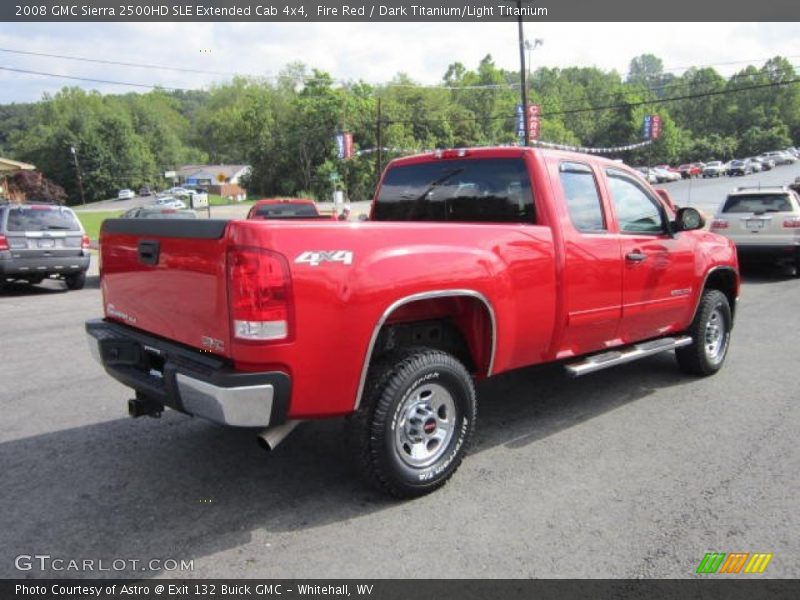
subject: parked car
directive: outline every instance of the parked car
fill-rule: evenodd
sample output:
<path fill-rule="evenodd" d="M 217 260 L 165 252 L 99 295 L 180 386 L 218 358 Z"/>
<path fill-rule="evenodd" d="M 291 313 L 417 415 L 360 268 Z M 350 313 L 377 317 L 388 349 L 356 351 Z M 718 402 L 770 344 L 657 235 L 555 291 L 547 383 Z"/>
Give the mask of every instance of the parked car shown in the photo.
<path fill-rule="evenodd" d="M 130 209 L 121 215 L 122 218 L 145 218 L 149 219 L 154 218 L 177 219 L 195 219 L 199 217 L 196 212 L 192 210 L 188 210 L 162 207 L 146 206 Z"/>
<path fill-rule="evenodd" d="M 652 171 L 655 175 L 659 183 L 665 183 L 677 181 L 681 180 L 682 176 L 679 172 L 672 170 L 668 170 L 662 167 L 653 167 Z"/>
<path fill-rule="evenodd" d="M 650 168 L 646 167 L 636 167 L 635 169 L 636 173 L 640 175 L 647 182 L 652 184 L 659 183 L 659 179 L 654 172 Z"/>
<path fill-rule="evenodd" d="M 175 192 L 173 193 L 174 197 L 178 198 L 185 202 L 189 206 L 193 208 L 204 208 L 208 207 L 209 201 L 207 190 L 204 188 L 193 186 L 187 186 L 184 188 L 180 188 Z"/>
<path fill-rule="evenodd" d="M 76 215 L 70 208 L 51 204 L 18 204 L 0 203 L 0 288 L 7 282 L 16 281 L 38 284 L 46 278 L 55 278 L 63 280 L 69 290 L 78 290 L 84 287 L 90 260 L 89 239 Z"/>
<path fill-rule="evenodd" d="M 762 171 L 767 171 L 772 170 L 775 166 L 775 162 L 773 158 L 767 157 L 763 155 L 756 157 L 758 161 L 759 161 L 761 165 Z"/>
<path fill-rule="evenodd" d="M 103 223 L 101 241 L 105 317 L 86 324 L 91 351 L 109 375 L 137 391 L 128 408 L 132 416 L 160 414 L 166 407 L 228 426 L 259 428 L 262 442 L 272 448 L 302 420 L 348 416 L 347 438 L 358 469 L 376 488 L 396 497 L 417 497 L 443 486 L 460 465 L 474 432 L 477 404 L 475 381 L 533 364 L 559 363 L 574 377 L 674 349 L 680 368 L 706 377 L 721 369 L 728 351 L 739 282 L 735 248 L 730 241 L 701 229 L 704 221 L 695 209 L 684 207 L 673 214 L 649 185 L 625 165 L 591 155 L 527 148 L 499 147 L 449 150 L 396 159 L 388 165 L 374 198 L 369 222 L 347 224 L 303 221 L 186 221 L 169 230 L 154 220 L 110 219 Z"/>
<path fill-rule="evenodd" d="M 725 170 L 725 165 L 720 161 L 711 161 L 706 164 L 704 170 L 703 168 L 702 177 L 704 178 L 719 177 L 724 174 Z"/>
<path fill-rule="evenodd" d="M 753 173 L 760 172 L 763 170 L 763 166 L 761 160 L 756 157 L 750 157 L 744 160 L 749 166 Z"/>
<path fill-rule="evenodd" d="M 687 179 L 697 177 L 702 174 L 702 167 L 697 163 L 687 163 L 679 166 L 678 170 L 682 177 L 682 178 Z"/>
<path fill-rule="evenodd" d="M 335 215 L 321 214 L 318 210 L 316 203 L 311 199 L 299 198 L 273 198 L 258 200 L 249 211 L 247 219 L 267 219 L 271 220 L 280 219 L 328 219 L 335 218 Z"/>
<path fill-rule="evenodd" d="M 127 189 L 123 189 L 118 192 L 117 199 L 120 200 L 132 199 L 136 197 L 136 195 L 133 190 Z"/>
<path fill-rule="evenodd" d="M 142 186 L 139 190 L 138 196 L 143 197 L 147 197 L 153 195 L 153 193 L 150 187 L 148 186 Z"/>
<path fill-rule="evenodd" d="M 794 156 L 786 152 L 780 151 L 772 151 L 772 152 L 763 153 L 762 157 L 769 158 L 773 160 L 776 166 L 785 165 L 791 165 L 797 161 L 797 157 Z"/>
<path fill-rule="evenodd" d="M 187 207 L 186 203 L 180 199 L 169 196 L 162 196 L 164 197 L 159 197 L 149 206 L 154 207 L 166 208 L 181 209 L 186 209 Z"/>
<path fill-rule="evenodd" d="M 795 273 L 800 276 L 800 198 L 796 192 L 786 187 L 740 187 L 729 194 L 712 221 L 711 230 L 726 237 L 735 243 L 740 262 L 773 262 L 789 264 L 795 268 Z"/>
<path fill-rule="evenodd" d="M 188 194 L 190 190 L 185 187 L 176 186 L 163 191 L 158 194 L 158 196 L 171 196 L 184 195 Z"/>
<path fill-rule="evenodd" d="M 752 173 L 752 166 L 747 162 L 743 160 L 733 160 L 728 163 L 726 171 L 727 175 L 732 176 L 743 176 Z"/>

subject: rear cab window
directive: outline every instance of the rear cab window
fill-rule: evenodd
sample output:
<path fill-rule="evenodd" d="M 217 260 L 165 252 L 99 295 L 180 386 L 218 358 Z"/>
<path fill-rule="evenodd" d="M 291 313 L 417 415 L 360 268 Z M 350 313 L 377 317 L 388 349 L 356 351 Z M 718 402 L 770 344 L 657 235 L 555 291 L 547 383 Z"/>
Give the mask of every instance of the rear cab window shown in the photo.
<path fill-rule="evenodd" d="M 729 196 L 726 200 L 722 210 L 723 213 L 759 213 L 782 212 L 790 212 L 794 210 L 788 194 L 784 193 L 767 194 L 761 193 L 759 194 L 740 194 Z"/>
<path fill-rule="evenodd" d="M 268 204 L 257 206 L 253 211 L 250 218 L 282 218 L 319 216 L 314 205 L 310 204 L 296 203 L 276 203 L 274 204 Z"/>
<path fill-rule="evenodd" d="M 522 223 L 535 224 L 536 213 L 529 174 L 522 158 L 476 159 L 442 160 L 395 166 L 388 170 L 373 208 L 372 221 L 408 221 Z"/>
<path fill-rule="evenodd" d="M 8 208 L 8 213 L 6 225 L 6 230 L 10 232 L 39 231 L 57 230 L 70 231 L 80 231 L 80 224 L 72 211 L 63 207 L 20 206 Z"/>

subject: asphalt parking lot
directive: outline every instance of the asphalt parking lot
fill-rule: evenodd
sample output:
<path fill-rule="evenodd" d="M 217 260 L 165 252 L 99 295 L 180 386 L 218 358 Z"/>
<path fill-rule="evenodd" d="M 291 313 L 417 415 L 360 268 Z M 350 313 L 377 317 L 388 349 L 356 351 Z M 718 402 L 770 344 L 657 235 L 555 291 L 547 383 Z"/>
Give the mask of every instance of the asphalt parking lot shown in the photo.
<path fill-rule="evenodd" d="M 162 419 L 128 419 L 125 406 L 131 392 L 111 379 L 88 355 L 82 322 L 101 313 L 96 270 L 83 291 L 65 292 L 57 281 L 30 288 L 20 286 L 0 295 L 0 375 L 2 496 L 0 576 L 5 577 L 373 577 L 691 577 L 706 552 L 768 552 L 774 555 L 764 577 L 800 577 L 800 520 L 797 513 L 800 473 L 797 335 L 800 282 L 777 270 L 746 272 L 731 350 L 724 370 L 710 379 L 695 379 L 679 373 L 672 355 L 662 355 L 573 381 L 554 366 L 531 368 L 494 378 L 480 387 L 478 434 L 473 450 L 453 480 L 439 492 L 415 501 L 395 502 L 370 491 L 356 478 L 344 449 L 339 421 L 304 424 L 270 455 L 259 448 L 252 433 L 224 429 L 168 411 Z M 130 568 L 101 572 L 16 570 L 15 557 L 42 553 L 61 559 L 194 561 L 192 571 L 141 571 Z"/>

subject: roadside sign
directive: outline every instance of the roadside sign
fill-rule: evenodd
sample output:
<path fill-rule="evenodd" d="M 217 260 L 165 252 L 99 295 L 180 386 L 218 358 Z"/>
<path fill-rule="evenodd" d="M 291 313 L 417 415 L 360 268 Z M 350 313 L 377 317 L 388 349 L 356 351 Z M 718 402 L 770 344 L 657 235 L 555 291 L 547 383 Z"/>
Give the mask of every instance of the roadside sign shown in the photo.
<path fill-rule="evenodd" d="M 353 141 L 352 134 L 345 132 L 336 135 L 337 153 L 338 158 L 345 160 L 352 158 L 352 151 Z"/>
<path fill-rule="evenodd" d="M 661 134 L 661 120 L 659 115 L 652 115 L 651 124 L 651 135 L 652 139 L 658 139 Z"/>
<path fill-rule="evenodd" d="M 643 121 L 643 139 L 655 140 L 659 138 L 661 134 L 661 119 L 659 115 L 645 115 Z"/>
<path fill-rule="evenodd" d="M 176 171 L 166 171 L 164 174 L 164 178 L 167 179 L 174 179 L 178 176 Z"/>
<path fill-rule="evenodd" d="M 652 128 L 651 115 L 645 115 L 643 122 L 643 130 L 642 135 L 643 139 L 651 139 Z"/>
<path fill-rule="evenodd" d="M 526 112 L 529 126 L 529 130 L 531 139 L 538 139 L 541 128 L 541 105 L 535 104 L 527 104 L 527 111 L 523 111 L 522 104 L 517 104 L 516 109 L 516 118 L 517 134 L 520 139 L 524 139 L 525 135 L 525 124 L 524 122 Z"/>

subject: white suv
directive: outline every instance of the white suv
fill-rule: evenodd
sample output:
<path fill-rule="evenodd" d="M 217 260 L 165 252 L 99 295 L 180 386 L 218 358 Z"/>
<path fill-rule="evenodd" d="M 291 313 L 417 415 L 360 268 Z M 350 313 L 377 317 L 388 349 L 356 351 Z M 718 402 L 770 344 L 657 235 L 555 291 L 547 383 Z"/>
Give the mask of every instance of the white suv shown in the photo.
<path fill-rule="evenodd" d="M 735 243 L 740 261 L 770 261 L 794 266 L 796 275 L 800 277 L 800 197 L 794 190 L 785 187 L 740 187 L 730 193 L 716 214 L 711 226 L 711 230 L 728 238 Z"/>

